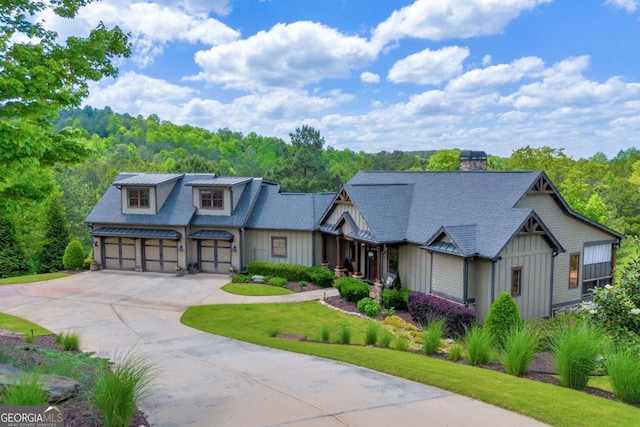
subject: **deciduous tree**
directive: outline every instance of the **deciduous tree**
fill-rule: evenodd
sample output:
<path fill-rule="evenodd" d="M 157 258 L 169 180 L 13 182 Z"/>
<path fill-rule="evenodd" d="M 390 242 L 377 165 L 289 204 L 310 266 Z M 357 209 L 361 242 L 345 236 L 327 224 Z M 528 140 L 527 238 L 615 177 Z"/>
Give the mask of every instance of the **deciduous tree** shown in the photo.
<path fill-rule="evenodd" d="M 119 28 L 108 29 L 102 23 L 85 38 L 71 36 L 64 42 L 59 41 L 57 33 L 45 27 L 45 23 L 37 14 L 50 11 L 62 18 L 73 18 L 81 8 L 92 0 L 8 0 L 0 2 L 0 200 L 6 200 L 11 197 L 10 188 L 16 184 L 11 178 L 22 175 L 28 171 L 50 165 L 75 162 L 85 157 L 87 150 L 78 140 L 74 131 L 70 129 L 55 131 L 51 124 L 59 109 L 78 106 L 88 93 L 88 81 L 97 81 L 106 76 L 115 76 L 118 72 L 112 62 L 113 58 L 130 55 L 127 37 Z"/>

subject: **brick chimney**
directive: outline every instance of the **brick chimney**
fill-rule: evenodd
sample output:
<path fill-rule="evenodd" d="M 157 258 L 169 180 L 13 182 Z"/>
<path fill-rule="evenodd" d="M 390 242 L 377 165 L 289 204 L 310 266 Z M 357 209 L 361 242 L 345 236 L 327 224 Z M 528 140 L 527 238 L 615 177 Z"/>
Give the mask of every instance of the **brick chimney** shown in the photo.
<path fill-rule="evenodd" d="M 487 154 L 483 151 L 474 151 L 466 150 L 460 152 L 459 159 L 459 167 L 461 171 L 487 171 Z"/>

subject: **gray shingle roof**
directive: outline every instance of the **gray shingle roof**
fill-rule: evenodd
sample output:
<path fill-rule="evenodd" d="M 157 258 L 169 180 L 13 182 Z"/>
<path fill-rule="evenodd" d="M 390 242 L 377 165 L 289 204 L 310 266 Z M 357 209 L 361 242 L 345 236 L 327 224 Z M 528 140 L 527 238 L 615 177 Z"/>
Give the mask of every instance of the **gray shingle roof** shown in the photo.
<path fill-rule="evenodd" d="M 87 223 L 136 226 L 186 226 L 190 224 L 196 225 L 218 227 L 240 227 L 245 223 L 254 200 L 257 195 L 262 184 L 262 180 L 258 178 L 249 180 L 232 216 L 195 215 L 196 209 L 193 205 L 192 188 L 189 184 L 202 180 L 212 179 L 213 174 L 180 174 L 173 189 L 158 213 L 154 215 L 134 214 L 124 214 L 121 210 L 121 190 L 113 185 L 109 187 L 103 196 L 85 220 Z M 120 174 L 114 182 L 125 183 L 129 185 L 143 185 L 139 182 L 150 182 L 147 176 L 151 174 L 127 174 Z M 138 175 L 144 175 L 144 178 L 137 178 Z"/>
<path fill-rule="evenodd" d="M 292 230 L 305 230 L 310 231 L 317 230 L 320 217 L 334 198 L 336 193 L 280 193 L 280 186 L 263 186 L 252 213 L 246 225 L 250 228 Z"/>
<path fill-rule="evenodd" d="M 112 184 L 116 186 L 123 185 L 130 185 L 153 186 L 158 185 L 181 178 L 183 174 L 154 173 L 141 173 L 139 174 L 127 174 L 128 176 L 118 179 Z"/>
<path fill-rule="evenodd" d="M 514 208 L 516 204 L 533 185 L 542 172 L 535 171 L 502 172 L 472 171 L 440 172 L 372 172 L 358 172 L 345 188 L 379 242 L 407 241 L 423 245 L 443 228 L 463 254 L 476 254 L 491 258 L 495 257 L 529 216 L 533 210 Z"/>

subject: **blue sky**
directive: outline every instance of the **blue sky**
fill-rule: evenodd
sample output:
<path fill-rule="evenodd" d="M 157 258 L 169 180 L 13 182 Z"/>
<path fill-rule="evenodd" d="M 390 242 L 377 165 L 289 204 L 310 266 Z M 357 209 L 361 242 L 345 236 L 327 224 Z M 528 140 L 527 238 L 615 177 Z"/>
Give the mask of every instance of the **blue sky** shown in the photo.
<path fill-rule="evenodd" d="M 62 36 L 84 35 L 101 20 L 108 26 L 118 25 L 132 35 L 133 56 L 119 63 L 120 76 L 93 84 L 86 104 L 99 108 L 109 106 L 116 112 L 147 116 L 151 114 L 178 124 L 189 124 L 213 130 L 223 128 L 289 139 L 288 134 L 305 123 L 319 129 L 330 147 L 358 151 L 429 150 L 452 148 L 482 150 L 505 157 L 524 145 L 562 148 L 574 158 L 589 157 L 600 150 L 612 158 L 619 150 L 635 146 L 640 124 L 640 0 L 420 0 L 414 1 L 314 0 L 105 0 L 86 6 L 72 22 L 43 14 L 46 23 Z"/>

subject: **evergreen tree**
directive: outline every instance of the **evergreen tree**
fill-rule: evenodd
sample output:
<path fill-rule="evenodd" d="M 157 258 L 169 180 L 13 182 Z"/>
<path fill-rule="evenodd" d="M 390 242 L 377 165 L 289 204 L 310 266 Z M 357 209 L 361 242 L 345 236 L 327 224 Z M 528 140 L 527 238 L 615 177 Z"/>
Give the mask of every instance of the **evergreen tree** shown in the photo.
<path fill-rule="evenodd" d="M 70 234 L 66 216 L 59 194 L 54 194 L 50 199 L 47 207 L 45 227 L 45 234 L 43 247 L 40 256 L 40 264 L 38 269 L 38 273 L 45 273 L 63 270 L 64 268 L 63 259 L 66 248 L 70 240 Z"/>
<path fill-rule="evenodd" d="M 7 218 L 0 218 L 0 278 L 11 277 L 22 275 L 28 273 L 28 265 L 23 251 L 16 238 L 14 225 L 12 221 Z"/>
<path fill-rule="evenodd" d="M 84 251 L 80 242 L 76 238 L 67 245 L 63 258 L 63 262 L 65 270 L 77 270 L 82 268 L 84 263 Z"/>

